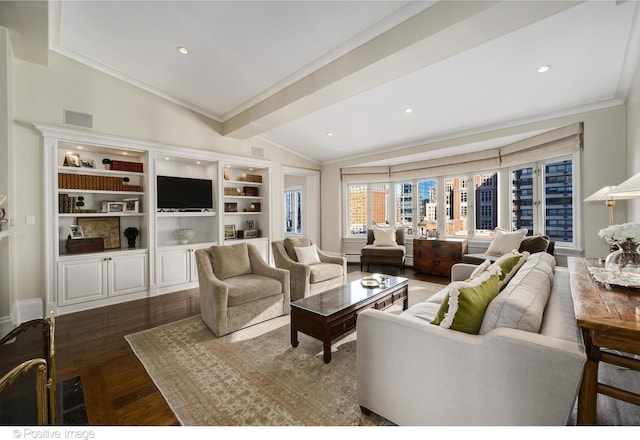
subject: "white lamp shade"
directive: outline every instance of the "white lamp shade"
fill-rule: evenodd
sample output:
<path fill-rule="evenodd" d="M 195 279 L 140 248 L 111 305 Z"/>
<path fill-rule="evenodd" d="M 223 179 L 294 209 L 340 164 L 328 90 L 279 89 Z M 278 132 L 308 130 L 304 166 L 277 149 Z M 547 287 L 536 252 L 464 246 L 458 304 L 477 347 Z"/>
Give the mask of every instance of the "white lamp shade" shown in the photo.
<path fill-rule="evenodd" d="M 617 198 L 610 194 L 612 190 L 616 189 L 616 186 L 605 186 L 585 199 L 584 198 L 584 202 L 597 202 L 602 201 L 613 200 Z"/>
<path fill-rule="evenodd" d="M 640 197 L 640 173 L 639 173 L 614 188 L 610 193 L 614 198 L 631 198 Z"/>

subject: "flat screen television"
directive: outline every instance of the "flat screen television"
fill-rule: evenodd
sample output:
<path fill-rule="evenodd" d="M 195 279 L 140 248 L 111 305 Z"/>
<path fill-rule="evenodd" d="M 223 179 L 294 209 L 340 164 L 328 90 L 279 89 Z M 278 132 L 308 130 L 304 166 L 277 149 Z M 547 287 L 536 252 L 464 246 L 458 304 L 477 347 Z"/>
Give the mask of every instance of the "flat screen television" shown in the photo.
<path fill-rule="evenodd" d="M 157 177 L 157 209 L 194 210 L 213 209 L 212 180 L 169 176 L 158 176 Z"/>

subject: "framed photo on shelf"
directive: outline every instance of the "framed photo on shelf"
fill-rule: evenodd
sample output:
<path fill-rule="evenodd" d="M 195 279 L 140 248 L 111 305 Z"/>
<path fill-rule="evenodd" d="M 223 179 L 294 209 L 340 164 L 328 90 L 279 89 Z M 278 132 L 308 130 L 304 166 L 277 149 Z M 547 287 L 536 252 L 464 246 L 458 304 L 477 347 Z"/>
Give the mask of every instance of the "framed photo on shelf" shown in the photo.
<path fill-rule="evenodd" d="M 236 232 L 235 225 L 224 225 L 224 238 L 227 239 L 235 239 L 236 237 Z"/>
<path fill-rule="evenodd" d="M 123 208 L 122 212 L 125 213 L 138 213 L 139 211 L 139 199 L 137 198 L 129 198 L 127 199 L 123 199 Z"/>
<path fill-rule="evenodd" d="M 82 217 L 78 219 L 78 226 L 82 228 L 84 238 L 104 238 L 104 249 L 118 249 L 121 247 L 120 236 L 120 217 L 100 217 L 96 218 Z"/>
<path fill-rule="evenodd" d="M 72 239 L 80 239 L 84 238 L 82 227 L 78 225 L 70 225 L 69 227 L 71 240 Z"/>
<path fill-rule="evenodd" d="M 108 202 L 107 205 L 107 212 L 112 213 L 122 213 L 124 208 L 124 203 L 122 202 Z"/>
<path fill-rule="evenodd" d="M 67 153 L 65 156 L 64 164 L 63 165 L 65 166 L 80 167 L 81 165 L 80 155 L 77 153 Z"/>
<path fill-rule="evenodd" d="M 89 159 L 80 159 L 81 166 L 84 167 L 91 168 L 95 168 L 94 161 L 95 160 Z"/>

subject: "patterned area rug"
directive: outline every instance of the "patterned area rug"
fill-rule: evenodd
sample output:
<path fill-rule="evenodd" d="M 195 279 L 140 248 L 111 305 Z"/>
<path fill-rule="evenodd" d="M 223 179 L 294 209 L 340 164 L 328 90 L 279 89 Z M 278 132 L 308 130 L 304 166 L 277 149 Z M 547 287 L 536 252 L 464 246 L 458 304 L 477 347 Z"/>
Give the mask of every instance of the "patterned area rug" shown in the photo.
<path fill-rule="evenodd" d="M 356 397 L 356 333 L 352 333 L 333 342 L 331 363 L 325 364 L 322 358 L 322 342 L 299 333 L 299 347 L 293 348 L 290 343 L 289 316 L 283 316 L 219 338 L 215 337 L 198 316 L 130 335 L 125 337 L 183 426 L 349 426 L 386 424 L 385 420 L 376 415 L 364 416 L 359 409 Z M 409 284 L 409 305 L 427 298 L 442 288 L 441 285 L 411 280 Z M 356 272 L 348 274 L 350 279 L 357 279 L 364 274 Z M 401 308 L 397 305 L 387 310 L 391 313 L 398 312 Z"/>

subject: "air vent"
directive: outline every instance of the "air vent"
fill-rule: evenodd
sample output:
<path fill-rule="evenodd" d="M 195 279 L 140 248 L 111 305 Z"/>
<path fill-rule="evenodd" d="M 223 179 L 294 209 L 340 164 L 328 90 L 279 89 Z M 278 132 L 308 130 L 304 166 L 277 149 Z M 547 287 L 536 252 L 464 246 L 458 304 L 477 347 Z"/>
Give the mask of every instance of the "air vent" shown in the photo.
<path fill-rule="evenodd" d="M 252 147 L 252 154 L 253 156 L 262 157 L 264 156 L 264 149 L 260 147 Z"/>
<path fill-rule="evenodd" d="M 89 128 L 93 128 L 93 115 L 66 110 L 65 111 L 65 124 L 79 126 Z"/>

